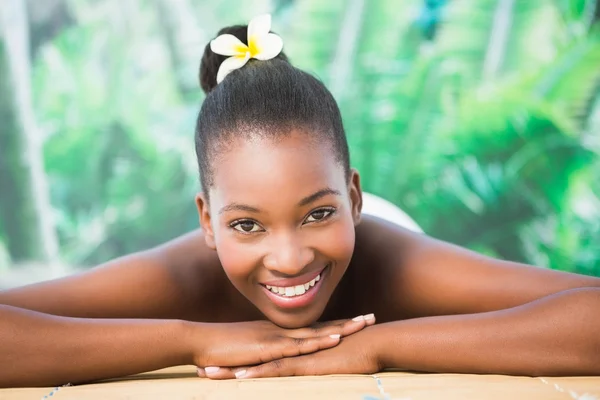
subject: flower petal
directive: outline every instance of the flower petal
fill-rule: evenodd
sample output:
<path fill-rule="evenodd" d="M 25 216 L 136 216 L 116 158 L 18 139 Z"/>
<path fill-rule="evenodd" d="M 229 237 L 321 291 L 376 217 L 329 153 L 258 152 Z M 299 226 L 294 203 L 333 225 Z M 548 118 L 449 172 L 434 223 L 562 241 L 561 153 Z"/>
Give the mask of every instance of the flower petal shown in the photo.
<path fill-rule="evenodd" d="M 271 18 L 270 14 L 264 14 L 256 17 L 251 20 L 248 25 L 247 37 L 248 43 L 254 38 L 266 36 L 269 32 L 271 28 Z"/>
<path fill-rule="evenodd" d="M 211 49 L 214 53 L 226 56 L 231 56 L 238 55 L 242 56 L 247 52 L 248 47 L 236 37 L 230 34 L 222 34 L 210 42 Z"/>
<path fill-rule="evenodd" d="M 221 64 L 218 71 L 217 76 L 217 84 L 222 82 L 223 79 L 231 72 L 242 67 L 246 64 L 250 57 L 249 51 L 244 57 L 235 56 L 231 57 L 224 60 Z"/>
<path fill-rule="evenodd" d="M 253 57 L 259 60 L 265 61 L 276 57 L 282 50 L 283 46 L 283 42 L 281 38 L 277 35 L 272 33 L 265 36 L 258 37 L 254 44 L 258 50 L 258 53 Z"/>

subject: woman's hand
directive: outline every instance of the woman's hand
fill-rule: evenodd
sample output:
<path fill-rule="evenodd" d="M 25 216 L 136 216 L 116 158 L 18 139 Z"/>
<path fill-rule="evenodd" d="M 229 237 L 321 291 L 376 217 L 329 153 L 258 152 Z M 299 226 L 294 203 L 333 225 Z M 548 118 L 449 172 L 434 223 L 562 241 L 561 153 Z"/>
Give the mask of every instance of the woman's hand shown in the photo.
<path fill-rule="evenodd" d="M 213 363 L 210 367 L 198 368 L 198 376 L 212 379 L 251 378 L 308 375 L 348 374 L 367 374 L 374 373 L 380 370 L 379 357 L 375 350 L 374 341 L 369 328 L 364 331 L 345 338 L 336 346 L 309 354 L 294 356 L 275 357 L 270 361 L 265 361 L 259 364 L 249 363 L 244 365 L 255 365 L 246 367 L 242 365 L 232 368 L 227 368 L 232 363 L 224 364 Z"/>
<path fill-rule="evenodd" d="M 233 367 L 262 364 L 288 357 L 294 357 L 334 347 L 340 342 L 340 338 L 356 333 L 366 327 L 375 323 L 375 319 L 372 314 L 366 317 L 360 316 L 350 320 L 342 320 L 323 323 L 311 327 L 296 329 L 284 329 L 268 321 L 259 321 L 238 323 L 206 324 L 193 324 L 188 334 L 188 339 L 193 352 L 193 362 L 196 366 L 206 368 L 211 372 L 217 367 Z"/>

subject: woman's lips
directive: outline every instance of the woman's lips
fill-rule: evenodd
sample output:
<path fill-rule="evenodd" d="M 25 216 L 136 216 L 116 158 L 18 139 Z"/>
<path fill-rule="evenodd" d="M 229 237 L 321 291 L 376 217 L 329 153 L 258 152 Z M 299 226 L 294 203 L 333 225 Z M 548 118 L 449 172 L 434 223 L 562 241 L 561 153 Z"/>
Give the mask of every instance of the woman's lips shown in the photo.
<path fill-rule="evenodd" d="M 329 263 L 325 268 L 316 274 L 312 279 L 308 280 L 300 281 L 296 278 L 292 280 L 282 280 L 287 283 L 287 282 L 296 281 L 292 283 L 300 282 L 296 285 L 285 286 L 271 285 L 261 285 L 263 290 L 264 290 L 271 301 L 281 308 L 294 308 L 303 307 L 309 304 L 316 296 L 324 280 L 327 276 L 326 272 L 328 271 Z M 290 294 L 290 290 L 304 283 L 303 287 L 304 291 L 300 290 L 300 294 L 287 295 L 285 293 L 274 293 L 272 289 L 286 288 L 288 294 Z M 315 279 L 314 286 L 309 285 L 309 289 L 305 289 L 306 284 L 311 282 Z M 306 275 L 309 279 L 311 275 Z"/>
<path fill-rule="evenodd" d="M 297 277 L 284 279 L 275 280 L 264 282 L 260 283 L 265 286 L 288 287 L 304 284 L 314 279 L 324 271 L 327 266 L 326 266 L 320 270 L 313 271 Z"/>

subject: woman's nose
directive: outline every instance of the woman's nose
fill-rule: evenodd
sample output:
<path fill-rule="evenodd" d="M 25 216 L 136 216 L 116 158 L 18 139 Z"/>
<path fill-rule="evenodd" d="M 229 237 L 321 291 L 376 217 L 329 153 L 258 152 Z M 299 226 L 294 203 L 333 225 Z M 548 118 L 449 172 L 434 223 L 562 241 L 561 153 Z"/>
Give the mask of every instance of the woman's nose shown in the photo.
<path fill-rule="evenodd" d="M 264 259 L 264 264 L 266 268 L 287 275 L 296 275 L 301 272 L 308 265 L 314 261 L 314 251 L 308 246 L 304 245 L 298 236 L 286 235 L 271 243 L 271 249 Z"/>

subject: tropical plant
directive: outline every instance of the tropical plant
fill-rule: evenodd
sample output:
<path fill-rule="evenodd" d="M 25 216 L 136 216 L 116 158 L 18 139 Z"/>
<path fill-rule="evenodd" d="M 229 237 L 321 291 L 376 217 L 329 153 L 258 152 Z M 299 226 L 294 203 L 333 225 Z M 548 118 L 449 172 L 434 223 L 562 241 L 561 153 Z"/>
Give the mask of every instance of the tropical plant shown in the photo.
<path fill-rule="evenodd" d="M 474 9 L 468 1 L 455 0 L 447 5 L 445 19 L 432 43 L 414 33 L 416 28 L 409 23 L 394 30 L 413 33 L 401 35 L 406 41 L 399 45 L 386 39 L 368 45 L 370 63 L 354 62 L 360 68 L 353 81 L 363 101 L 354 103 L 354 110 L 362 110 L 362 114 L 349 112 L 363 123 L 349 123 L 351 140 L 361 143 L 355 160 L 362 171 L 366 187 L 402 206 L 432 235 L 496 256 L 551 267 L 600 274 L 597 246 L 581 234 L 597 232 L 596 222 L 570 221 L 570 207 L 583 180 L 598 172 L 598 149 L 587 144 L 582 129 L 591 118 L 600 83 L 600 38 L 590 16 L 595 11 L 590 2 L 561 2 L 573 12 L 565 16 L 555 2 L 483 1 Z M 362 27 L 364 41 L 368 40 L 369 32 L 382 29 L 366 22 Z M 590 204 L 597 205 L 597 198 L 588 192 Z M 398 67 L 381 71 L 381 65 Z M 546 24 L 532 23 L 542 17 Z"/>
<path fill-rule="evenodd" d="M 72 264 L 91 265 L 163 242 L 198 226 L 192 197 L 199 188 L 192 142 L 194 121 L 203 96 L 197 86 L 198 63 L 206 43 L 222 26 L 246 22 L 252 15 L 272 11 L 274 30 L 285 38 L 284 49 L 294 64 L 322 78 L 340 103 L 349 140 L 353 165 L 361 172 L 364 189 L 394 202 L 410 214 L 429 234 L 487 254 L 542 266 L 600 275 L 600 118 L 600 7 L 597 0 L 480 0 L 475 8 L 468 0 L 337 0 L 171 1 L 64 0 L 62 10 L 69 9 L 69 20 L 49 38 L 35 37 L 32 83 L 37 121 L 44 134 L 45 163 L 63 259 Z"/>

